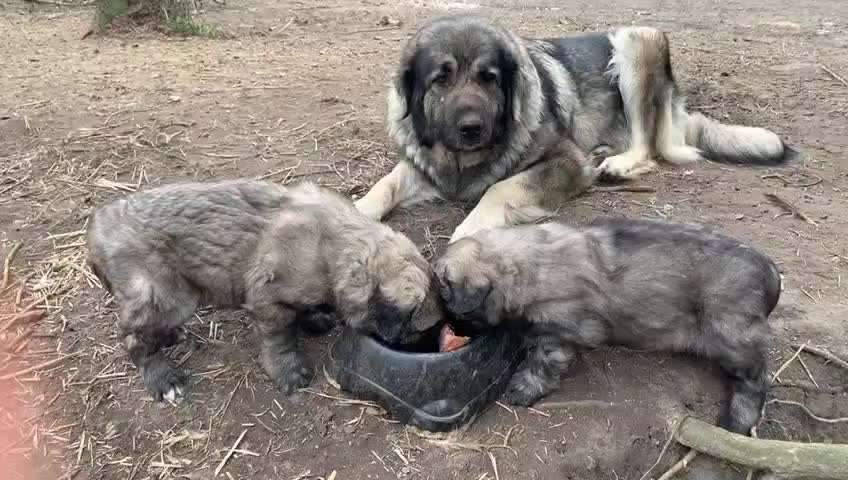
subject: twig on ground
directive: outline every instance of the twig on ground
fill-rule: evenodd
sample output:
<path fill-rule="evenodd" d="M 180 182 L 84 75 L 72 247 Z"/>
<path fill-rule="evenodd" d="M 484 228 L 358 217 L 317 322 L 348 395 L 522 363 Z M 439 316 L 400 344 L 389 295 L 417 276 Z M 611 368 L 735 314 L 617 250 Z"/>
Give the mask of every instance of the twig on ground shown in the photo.
<path fill-rule="evenodd" d="M 659 465 L 668 449 L 672 441 L 675 437 L 676 432 L 680 427 L 682 421 L 678 421 L 675 425 L 670 433 L 666 442 L 661 450 L 659 455 L 657 459 L 645 473 L 641 476 L 639 480 L 645 480 L 652 471 Z"/>
<path fill-rule="evenodd" d="M 765 196 L 768 200 L 791 215 L 814 226 L 818 226 L 818 223 L 813 220 L 799 210 L 795 206 L 773 193 L 766 193 Z"/>
<path fill-rule="evenodd" d="M 802 357 L 799 357 L 798 360 L 803 369 L 811 382 L 818 388 L 818 384 L 811 372 L 804 361 Z"/>
<path fill-rule="evenodd" d="M 844 78 L 834 72 L 829 68 L 825 65 L 821 65 L 821 68 L 830 76 L 841 83 L 845 86 L 848 87 L 848 81 Z"/>
<path fill-rule="evenodd" d="M 214 476 L 218 476 L 229 460 L 235 452 L 241 442 L 249 429 L 244 429 L 217 467 L 214 472 Z"/>
<path fill-rule="evenodd" d="M 600 192 L 605 192 L 609 193 L 614 192 L 623 192 L 646 193 L 653 193 L 657 191 L 654 187 L 643 185 L 619 185 L 615 186 L 597 186 L 589 188 L 589 193 Z"/>
<path fill-rule="evenodd" d="M 777 371 L 773 375 L 771 381 L 772 383 L 778 380 L 780 374 L 799 356 L 801 352 L 807 344 L 806 343 L 797 348 L 796 352 L 785 362 L 781 365 Z"/>
<path fill-rule="evenodd" d="M 0 290 L 5 289 L 9 284 L 11 264 L 13 262 L 16 255 L 24 243 L 20 241 L 14 244 L 11 248 L 4 261 L 3 270 L 2 283 L 0 283 Z"/>
<path fill-rule="evenodd" d="M 309 388 L 303 388 L 298 391 L 307 393 L 324 398 L 336 401 L 344 405 L 357 405 L 378 408 L 382 408 L 376 403 L 371 401 L 351 399 L 343 397 L 326 394 Z"/>
<path fill-rule="evenodd" d="M 18 324 L 19 323 L 31 323 L 40 320 L 44 315 L 44 311 L 40 310 L 31 310 L 23 312 L 17 314 L 10 320 L 0 328 L 0 333 L 1 333 Z"/>
<path fill-rule="evenodd" d="M 782 380 L 778 383 L 771 384 L 771 388 L 776 388 L 780 387 L 787 388 L 796 388 L 808 392 L 831 394 L 836 394 L 844 392 L 848 389 L 848 385 L 837 387 L 821 387 L 808 383 L 804 382 L 784 381 Z"/>
<path fill-rule="evenodd" d="M 808 182 L 793 182 L 789 181 L 786 177 L 780 174 L 767 174 L 761 176 L 761 179 L 769 179 L 773 178 L 781 180 L 786 187 L 790 187 L 803 188 L 814 186 L 819 184 L 823 182 L 823 178 L 817 175 L 811 174 L 804 174 L 815 177 L 815 179 Z"/>
<path fill-rule="evenodd" d="M 64 2 L 53 0 L 24 0 L 31 3 L 35 3 L 51 5 L 69 7 L 87 6 L 96 3 L 92 0 L 81 2 Z"/>
<path fill-rule="evenodd" d="M 493 470 L 495 478 L 495 480 L 500 480 L 498 468 L 496 459 L 494 455 L 491 451 L 488 451 L 487 453 L 492 465 Z"/>
<path fill-rule="evenodd" d="M 690 462 L 699 454 L 695 449 L 690 449 L 689 451 L 681 460 L 676 463 L 667 471 L 661 476 L 660 476 L 658 480 L 668 480 L 672 479 L 675 475 L 687 467 Z"/>
<path fill-rule="evenodd" d="M 0 380 L 8 380 L 39 370 L 54 366 L 72 357 L 79 355 L 80 351 L 57 358 L 13 372 L 0 376 Z"/>
<path fill-rule="evenodd" d="M 595 400 L 576 400 L 574 401 L 552 402 L 545 402 L 538 405 L 534 408 L 541 410 L 546 409 L 559 409 L 582 408 L 609 408 L 618 406 L 618 403 Z"/>
<path fill-rule="evenodd" d="M 819 422 L 831 424 L 844 423 L 848 423 L 848 417 L 834 418 L 826 418 L 818 416 L 805 405 L 798 402 L 787 400 L 773 399 L 766 402 L 769 404 L 780 404 L 796 406 L 800 408 L 811 418 Z"/>
<path fill-rule="evenodd" d="M 372 33 L 385 31 L 398 30 L 400 29 L 400 26 L 393 26 L 389 27 L 369 29 L 357 30 L 342 32 L 338 32 L 337 35 L 350 35 L 364 33 Z"/>
<path fill-rule="evenodd" d="M 791 478 L 816 478 L 837 480 L 848 478 L 848 445 L 820 443 L 805 443 L 752 438 L 731 432 L 691 417 L 685 417 L 675 435 L 677 441 L 688 447 L 711 456 L 743 466 L 768 471 L 773 474 Z"/>
<path fill-rule="evenodd" d="M 296 165 L 273 171 L 263 175 L 256 177 L 256 180 L 259 181 L 275 176 L 282 173 L 289 173 L 297 168 L 300 165 Z"/>
<path fill-rule="evenodd" d="M 848 370 L 848 362 L 840 358 L 826 350 L 819 348 L 806 345 L 801 346 L 804 351 L 819 356 L 844 369 Z M 798 346 L 794 345 L 793 344 L 793 348 Z"/>
<path fill-rule="evenodd" d="M 276 33 L 278 34 L 283 32 L 287 29 L 292 25 L 296 18 L 295 16 L 294 16 L 289 19 L 287 23 L 282 26 Z"/>

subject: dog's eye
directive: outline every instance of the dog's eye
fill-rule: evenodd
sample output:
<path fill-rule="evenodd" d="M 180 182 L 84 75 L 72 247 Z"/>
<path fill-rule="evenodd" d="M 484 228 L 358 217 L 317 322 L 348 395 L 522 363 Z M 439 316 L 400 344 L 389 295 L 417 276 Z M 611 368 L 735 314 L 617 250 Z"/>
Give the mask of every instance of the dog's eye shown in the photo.
<path fill-rule="evenodd" d="M 448 76 L 447 72 L 442 71 L 444 72 L 439 73 L 433 80 L 434 85 L 435 84 L 444 84 L 447 80 Z"/>
<path fill-rule="evenodd" d="M 497 82 L 498 78 L 498 71 L 491 69 L 486 69 L 481 71 L 479 75 L 481 80 L 486 83 Z"/>

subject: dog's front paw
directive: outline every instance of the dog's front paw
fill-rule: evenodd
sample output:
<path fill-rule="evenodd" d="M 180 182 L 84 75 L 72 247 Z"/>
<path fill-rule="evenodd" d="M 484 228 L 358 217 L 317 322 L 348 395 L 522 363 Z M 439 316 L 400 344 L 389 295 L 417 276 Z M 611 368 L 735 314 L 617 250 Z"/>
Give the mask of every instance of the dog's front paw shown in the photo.
<path fill-rule="evenodd" d="M 459 240 L 466 237 L 470 236 L 476 233 L 486 227 L 483 227 L 471 224 L 471 222 L 464 222 L 458 226 L 454 231 L 449 240 L 449 243 L 454 243 Z"/>
<path fill-rule="evenodd" d="M 358 211 L 370 219 L 380 221 L 384 213 L 384 207 L 371 199 L 368 195 L 354 202 L 354 206 Z"/>
<path fill-rule="evenodd" d="M 622 180 L 632 180 L 637 178 L 643 174 L 652 171 L 656 164 L 647 154 L 634 151 L 629 151 L 622 154 L 612 156 L 604 159 L 597 168 L 596 172 L 598 179 L 603 181 Z"/>
<path fill-rule="evenodd" d="M 545 395 L 544 382 L 537 376 L 526 369 L 515 374 L 511 379 L 504 395 L 508 403 L 512 405 L 527 407 L 531 406 Z"/>
<path fill-rule="evenodd" d="M 302 330 L 309 335 L 322 335 L 331 331 L 337 323 L 336 313 L 319 310 L 311 310 L 301 315 L 298 322 Z"/>
<path fill-rule="evenodd" d="M 162 356 L 151 359 L 149 363 L 143 368 L 142 374 L 142 378 L 148 390 L 153 396 L 156 401 L 160 401 L 165 400 L 172 404 L 179 403 L 184 397 L 187 387 L 188 376 L 187 373 L 173 366 L 168 359 Z"/>
<path fill-rule="evenodd" d="M 280 388 L 283 394 L 287 396 L 293 394 L 298 390 L 308 386 L 311 382 L 314 376 L 314 372 L 312 367 L 304 355 L 298 352 L 290 352 L 276 356 L 276 360 L 272 362 L 266 362 L 265 367 L 268 374 Z"/>
<path fill-rule="evenodd" d="M 594 167 L 598 167 L 602 162 L 613 155 L 614 151 L 611 146 L 603 145 L 599 145 L 594 149 L 590 152 L 588 156 L 590 164 Z"/>

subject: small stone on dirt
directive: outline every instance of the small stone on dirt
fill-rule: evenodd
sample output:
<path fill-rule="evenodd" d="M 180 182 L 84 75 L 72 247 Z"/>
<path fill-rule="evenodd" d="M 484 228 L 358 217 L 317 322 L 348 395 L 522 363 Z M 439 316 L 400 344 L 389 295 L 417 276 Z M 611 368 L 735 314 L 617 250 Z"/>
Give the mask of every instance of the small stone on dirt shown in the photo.
<path fill-rule="evenodd" d="M 762 25 L 774 27 L 783 28 L 788 30 L 799 31 L 801 30 L 801 26 L 795 22 L 785 21 L 774 21 L 770 22 L 766 22 L 762 23 Z"/>
<path fill-rule="evenodd" d="M 380 19 L 378 23 L 379 26 L 400 26 L 404 23 L 400 20 L 392 19 L 391 17 L 383 15 Z"/>

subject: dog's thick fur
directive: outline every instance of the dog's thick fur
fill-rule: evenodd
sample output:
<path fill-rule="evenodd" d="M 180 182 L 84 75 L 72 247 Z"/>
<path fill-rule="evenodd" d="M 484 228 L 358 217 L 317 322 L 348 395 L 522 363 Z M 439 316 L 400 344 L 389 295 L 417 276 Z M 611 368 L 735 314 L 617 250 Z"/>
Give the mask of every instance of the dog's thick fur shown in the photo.
<path fill-rule="evenodd" d="M 260 342 L 260 364 L 286 394 L 308 384 L 314 372 L 298 347 L 297 327 L 318 333 L 332 329 L 335 315 L 362 332 L 373 333 L 391 343 L 415 342 L 420 333 L 442 320 L 441 304 L 430 266 L 408 238 L 361 214 L 347 198 L 307 183 L 289 187 L 264 182 L 235 180 L 212 183 L 175 184 L 136 193 L 101 207 L 92 216 L 88 230 L 89 265 L 119 302 L 119 335 L 151 394 L 173 400 L 181 395 L 187 378 L 171 364 L 160 349 L 177 342 L 182 326 L 199 305 L 246 307 L 253 315 Z"/>
<path fill-rule="evenodd" d="M 355 205 L 375 220 L 383 217 L 396 207 L 435 198 L 479 202 L 453 234 L 452 241 L 482 229 L 535 219 L 557 203 L 581 192 L 599 176 L 633 179 L 655 167 L 655 156 L 677 165 L 705 159 L 742 165 L 778 165 L 793 152 L 775 134 L 765 129 L 721 124 L 698 113 L 688 113 L 672 74 L 670 48 L 665 34 L 653 28 L 625 27 L 609 34 L 597 33 L 557 39 L 537 40 L 522 38 L 488 20 L 471 15 L 441 17 L 424 25 L 407 44 L 388 96 L 388 132 L 402 152 L 402 161 Z M 592 159 L 605 158 L 596 169 Z"/>
<path fill-rule="evenodd" d="M 458 332 L 472 333 L 491 325 L 503 324 L 527 332 L 532 348 L 526 366 L 514 375 L 506 394 L 510 402 L 528 406 L 555 389 L 579 348 L 591 348 L 610 344 L 650 350 L 692 353 L 717 363 L 728 377 L 731 394 L 718 423 L 733 432 L 746 434 L 758 422 L 768 389 L 767 354 L 771 336 L 767 318 L 779 300 L 781 285 L 780 273 L 770 259 L 745 245 L 702 226 L 638 220 L 603 219 L 580 229 L 557 223 L 492 229 L 453 242 L 434 267 L 446 305 L 457 318 L 454 326 Z"/>

